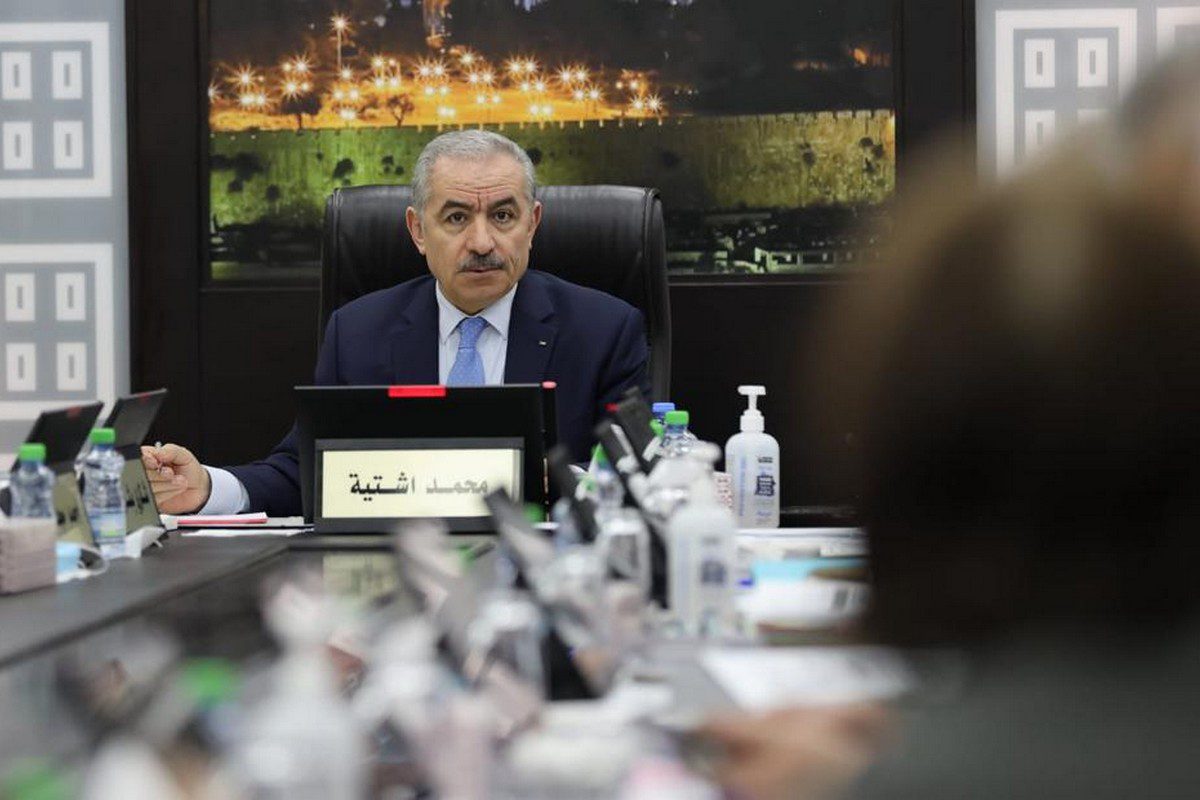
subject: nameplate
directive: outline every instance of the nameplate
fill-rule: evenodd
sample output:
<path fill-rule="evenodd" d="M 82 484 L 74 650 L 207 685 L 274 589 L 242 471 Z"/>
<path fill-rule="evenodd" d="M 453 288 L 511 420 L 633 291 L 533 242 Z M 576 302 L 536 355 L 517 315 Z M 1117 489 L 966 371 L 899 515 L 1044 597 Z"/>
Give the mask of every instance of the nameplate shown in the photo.
<path fill-rule="evenodd" d="M 524 441 L 520 438 L 472 437 L 468 438 L 344 439 L 324 439 L 316 441 L 317 517 L 324 520 L 441 518 L 454 519 L 486 517 L 487 511 L 482 498 L 499 487 L 519 497 L 523 486 Z"/>

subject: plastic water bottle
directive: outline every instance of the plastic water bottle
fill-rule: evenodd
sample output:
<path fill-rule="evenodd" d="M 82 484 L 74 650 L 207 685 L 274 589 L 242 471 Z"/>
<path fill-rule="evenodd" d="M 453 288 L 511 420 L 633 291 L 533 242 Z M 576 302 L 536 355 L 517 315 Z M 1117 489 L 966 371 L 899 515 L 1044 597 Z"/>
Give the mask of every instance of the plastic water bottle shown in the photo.
<path fill-rule="evenodd" d="M 53 502 L 54 473 L 45 466 L 46 449 L 44 445 L 39 443 L 27 443 L 20 446 L 18 455 L 19 463 L 18 469 L 11 475 L 12 516 L 24 518 L 55 518 Z"/>
<path fill-rule="evenodd" d="M 688 411 L 674 410 L 666 413 L 666 422 L 660 445 L 660 457 L 648 477 L 645 505 L 647 511 L 665 523 L 676 510 L 687 503 L 691 496 L 691 487 L 698 477 L 698 462 L 687 457 L 698 440 L 687 431 L 689 418 Z"/>
<path fill-rule="evenodd" d="M 661 424 L 663 423 L 666 413 L 670 411 L 676 410 L 676 405 L 672 402 L 656 402 L 652 404 L 652 412 L 653 418 Z"/>
<path fill-rule="evenodd" d="M 634 509 L 624 507 L 625 492 L 619 476 L 601 449 L 599 455 L 599 468 L 595 483 L 596 519 L 599 529 L 596 546 L 603 564 L 619 577 L 635 582 L 644 600 L 650 594 L 651 572 L 649 545 L 649 531 L 639 512 Z"/>
<path fill-rule="evenodd" d="M 596 470 L 593 476 L 594 496 L 597 508 L 597 517 L 601 517 L 616 509 L 620 509 L 624 503 L 624 490 L 621 484 L 620 478 L 608 459 L 606 454 L 601 447 L 597 446 L 594 453 Z"/>
<path fill-rule="evenodd" d="M 692 447 L 697 439 L 688 429 L 690 421 L 690 414 L 684 410 L 673 410 L 666 412 L 664 419 L 664 431 L 661 444 L 661 450 L 665 457 L 684 456 Z"/>
<path fill-rule="evenodd" d="M 736 583 L 736 523 L 732 513 L 718 502 L 713 482 L 713 466 L 720 456 L 720 450 L 716 445 L 700 442 L 686 459 L 701 467 L 691 489 L 690 501 L 673 514 L 668 524 L 670 610 L 688 636 L 717 637 L 730 630 L 733 617 L 733 600 Z"/>
<path fill-rule="evenodd" d="M 263 617 L 284 650 L 269 680 L 269 691 L 247 711 L 236 746 L 231 750 L 230 773 L 240 796 L 257 800 L 357 800 L 365 796 L 366 750 L 353 711 L 339 693 L 337 678 L 323 647 L 339 624 L 337 604 L 306 574 L 279 587 L 264 603 Z"/>
<path fill-rule="evenodd" d="M 91 433 L 92 446 L 84 462 L 84 505 L 95 543 L 105 558 L 124 556 L 124 542 L 127 522 L 125 501 L 121 482 L 124 460 L 114 449 L 115 434 L 112 428 L 96 428 Z"/>

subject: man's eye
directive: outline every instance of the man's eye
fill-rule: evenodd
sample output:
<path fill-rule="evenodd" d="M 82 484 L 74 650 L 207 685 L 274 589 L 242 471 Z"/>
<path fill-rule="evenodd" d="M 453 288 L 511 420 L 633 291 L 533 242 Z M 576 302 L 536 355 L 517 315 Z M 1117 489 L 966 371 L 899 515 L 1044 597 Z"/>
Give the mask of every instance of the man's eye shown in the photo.
<path fill-rule="evenodd" d="M 497 221 L 504 223 L 509 222 L 515 219 L 515 214 L 510 210 L 502 209 L 495 212 L 494 217 Z"/>
<path fill-rule="evenodd" d="M 456 225 L 464 223 L 466 220 L 466 215 L 461 212 L 454 212 L 446 217 L 446 221 Z"/>

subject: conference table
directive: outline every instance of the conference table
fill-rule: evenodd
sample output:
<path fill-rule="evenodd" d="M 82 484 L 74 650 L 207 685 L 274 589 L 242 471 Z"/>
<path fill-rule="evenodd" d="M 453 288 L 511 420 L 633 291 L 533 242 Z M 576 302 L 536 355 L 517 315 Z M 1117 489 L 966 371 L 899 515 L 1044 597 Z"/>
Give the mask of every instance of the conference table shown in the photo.
<path fill-rule="evenodd" d="M 171 658 L 218 658 L 253 669 L 263 669 L 278 652 L 259 614 L 264 584 L 297 571 L 319 576 L 328 592 L 353 603 L 401 605 L 414 602 L 402 591 L 387 537 L 258 536 L 233 538 L 200 538 L 172 532 L 139 559 L 114 561 L 102 575 L 16 595 L 0 596 L 0 775 L 25 758 L 47 759 L 55 764 L 78 764 L 88 754 L 92 734 L 78 701 L 62 688 L 64 673 L 75 667 L 130 660 L 129 670 L 172 649 Z M 660 665 L 669 669 L 676 692 L 698 708 L 715 709 L 730 707 L 728 698 L 685 649 L 666 647 L 655 653 Z"/>

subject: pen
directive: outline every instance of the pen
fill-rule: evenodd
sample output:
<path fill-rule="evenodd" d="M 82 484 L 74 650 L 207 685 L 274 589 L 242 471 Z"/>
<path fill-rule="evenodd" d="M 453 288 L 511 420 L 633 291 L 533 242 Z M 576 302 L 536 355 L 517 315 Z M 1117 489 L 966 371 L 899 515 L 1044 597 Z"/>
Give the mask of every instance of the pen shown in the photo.
<path fill-rule="evenodd" d="M 162 444 L 161 440 L 156 440 L 154 446 L 157 451 L 161 451 Z M 158 471 L 160 475 L 164 474 L 165 468 L 161 464 L 161 460 L 159 465 Z"/>

